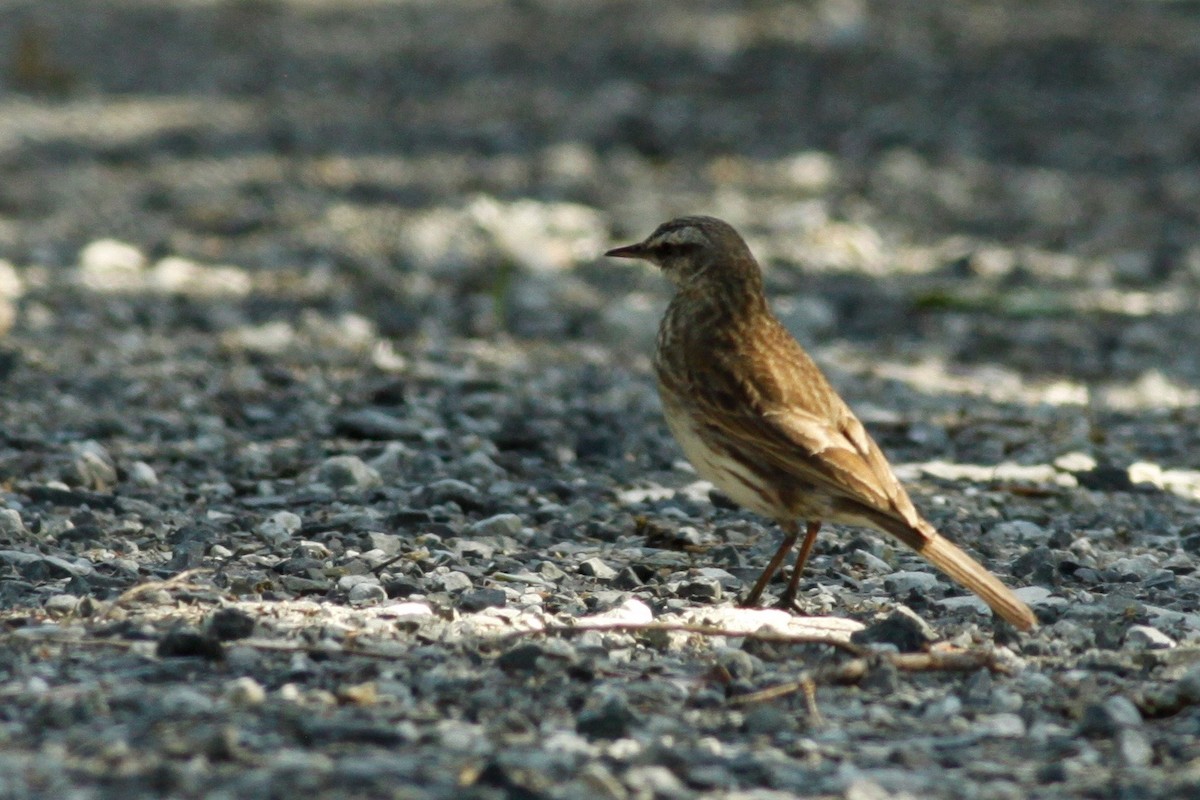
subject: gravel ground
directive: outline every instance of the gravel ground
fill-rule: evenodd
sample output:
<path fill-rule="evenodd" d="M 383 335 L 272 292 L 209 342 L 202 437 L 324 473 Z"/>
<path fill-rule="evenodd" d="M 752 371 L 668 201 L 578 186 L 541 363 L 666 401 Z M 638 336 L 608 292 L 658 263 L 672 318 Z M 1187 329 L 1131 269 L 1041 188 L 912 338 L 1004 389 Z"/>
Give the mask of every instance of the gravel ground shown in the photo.
<path fill-rule="evenodd" d="M 553 2 L 6 0 L 0 17 L 0 798 L 613 798 L 1179 798 L 1200 790 L 1200 350 L 1200 171 L 1200 16 L 1193 3 L 1047 2 Z M 868 531 L 825 531 L 802 586 L 804 616 L 734 608 L 776 545 L 778 531 L 711 494 L 682 460 L 660 417 L 647 359 L 668 288 L 647 269 L 598 257 L 677 213 L 713 213 L 739 226 L 765 263 L 777 308 L 874 432 L 932 522 L 1017 587 L 1043 625 L 1018 635 L 904 549 Z"/>

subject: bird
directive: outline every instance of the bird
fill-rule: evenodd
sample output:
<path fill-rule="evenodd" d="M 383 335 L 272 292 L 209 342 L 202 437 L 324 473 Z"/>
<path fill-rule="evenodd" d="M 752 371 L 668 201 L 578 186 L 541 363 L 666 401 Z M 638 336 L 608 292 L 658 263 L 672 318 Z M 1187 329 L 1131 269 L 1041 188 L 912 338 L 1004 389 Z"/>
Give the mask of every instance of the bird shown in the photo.
<path fill-rule="evenodd" d="M 643 241 L 606 251 L 608 257 L 643 260 L 658 267 L 675 289 L 659 327 L 653 365 L 666 424 L 697 473 L 740 506 L 773 520 L 783 531 L 784 539 L 741 604 L 750 607 L 758 605 L 765 589 L 799 539 L 801 521 L 805 521 L 805 535 L 779 606 L 793 609 L 801 576 L 823 522 L 865 527 L 892 535 L 986 602 L 996 614 L 1021 631 L 1036 627 L 1036 616 L 999 579 L 934 528 L 917 509 L 881 450 L 809 355 L 772 312 L 764 287 L 761 268 L 741 235 L 729 223 L 711 216 L 685 216 L 663 223 Z"/>

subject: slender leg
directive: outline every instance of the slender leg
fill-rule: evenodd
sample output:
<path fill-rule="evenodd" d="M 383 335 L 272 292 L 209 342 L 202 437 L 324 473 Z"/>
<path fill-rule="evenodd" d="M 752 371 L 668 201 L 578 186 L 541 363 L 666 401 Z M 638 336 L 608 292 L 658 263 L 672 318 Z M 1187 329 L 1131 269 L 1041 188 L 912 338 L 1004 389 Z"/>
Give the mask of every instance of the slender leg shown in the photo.
<path fill-rule="evenodd" d="M 793 571 L 785 591 L 781 597 L 778 604 L 780 608 L 791 609 L 797 593 L 799 581 L 814 544 L 817 535 L 821 527 L 821 520 L 807 522 L 806 536 L 799 551 Z"/>
<path fill-rule="evenodd" d="M 739 604 L 743 607 L 753 607 L 757 606 L 765 587 L 778 569 L 787 555 L 794 546 L 799 534 L 798 525 L 793 521 L 779 523 L 785 534 L 784 539 L 749 593 Z"/>

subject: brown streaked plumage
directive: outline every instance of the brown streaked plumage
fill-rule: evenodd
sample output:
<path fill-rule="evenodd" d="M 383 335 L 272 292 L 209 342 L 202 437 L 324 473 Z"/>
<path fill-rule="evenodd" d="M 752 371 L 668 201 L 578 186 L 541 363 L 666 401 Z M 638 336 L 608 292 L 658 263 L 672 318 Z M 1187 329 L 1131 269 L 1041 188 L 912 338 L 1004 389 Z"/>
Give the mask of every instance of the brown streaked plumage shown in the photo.
<path fill-rule="evenodd" d="M 760 268 L 741 236 L 728 224 L 713 217 L 693 216 L 667 221 L 642 242 L 608 251 L 607 256 L 647 260 L 659 266 L 677 289 L 660 325 L 655 364 L 665 417 L 671 430 L 698 473 L 744 507 L 776 520 L 786 537 L 743 602 L 753 606 L 799 537 L 798 519 L 807 520 L 806 534 L 781 604 L 792 605 L 802 571 L 822 521 L 871 527 L 895 536 L 963 586 L 978 594 L 997 614 L 1024 631 L 1037 624 L 1032 612 L 992 574 L 938 532 L 920 515 L 875 442 L 799 344 L 772 314 L 764 292 Z"/>

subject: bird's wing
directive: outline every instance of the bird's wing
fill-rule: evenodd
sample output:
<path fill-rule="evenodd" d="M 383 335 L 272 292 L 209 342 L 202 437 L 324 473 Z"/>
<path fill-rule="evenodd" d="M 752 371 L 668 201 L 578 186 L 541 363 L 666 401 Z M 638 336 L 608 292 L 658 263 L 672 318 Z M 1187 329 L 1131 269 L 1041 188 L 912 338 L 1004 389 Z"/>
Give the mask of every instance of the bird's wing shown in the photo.
<path fill-rule="evenodd" d="M 920 527 L 921 518 L 877 445 L 812 364 L 807 392 L 779 392 L 780 386 L 804 386 L 792 376 L 777 376 L 769 372 L 740 370 L 741 391 L 728 393 L 698 390 L 690 393 L 700 419 L 704 419 L 712 432 L 740 452 L 765 459 L 773 467 L 796 478 L 798 484 L 813 485 L 834 500 L 842 500 Z M 707 371 L 728 371 L 732 365 L 724 365 L 718 357 L 708 364 Z M 708 383 L 728 386 L 733 373 Z M 776 364 L 797 362 L 772 360 Z"/>

